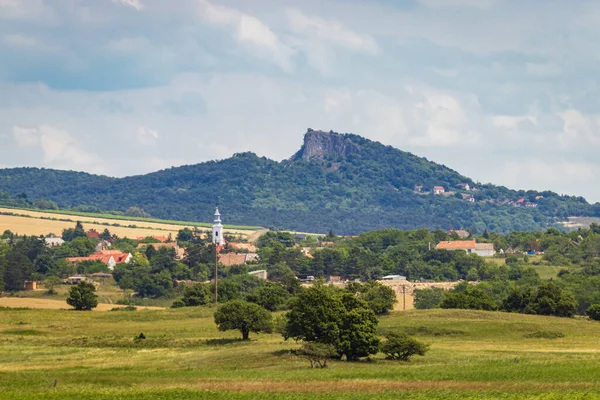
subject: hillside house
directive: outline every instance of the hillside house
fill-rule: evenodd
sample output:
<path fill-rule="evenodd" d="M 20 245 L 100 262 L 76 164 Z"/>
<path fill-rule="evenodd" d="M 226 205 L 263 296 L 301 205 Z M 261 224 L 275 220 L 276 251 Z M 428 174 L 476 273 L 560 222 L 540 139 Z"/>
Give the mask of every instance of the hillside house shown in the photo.
<path fill-rule="evenodd" d="M 483 257 L 487 257 L 495 255 L 494 245 L 491 243 L 476 243 L 475 240 L 462 240 L 460 241 L 442 241 L 436 245 L 436 250 L 447 250 L 451 251 L 458 250 L 463 250 L 470 254 L 473 253 Z"/>
<path fill-rule="evenodd" d="M 259 279 L 267 280 L 268 279 L 268 275 L 266 270 L 255 270 L 257 271 L 252 271 L 248 272 L 248 274 L 255 277 Z"/>
<path fill-rule="evenodd" d="M 258 248 L 254 245 L 250 243 L 244 243 L 228 242 L 230 248 L 237 250 L 247 251 L 249 253 L 256 253 L 257 249 Z"/>
<path fill-rule="evenodd" d="M 96 249 L 96 253 L 100 253 L 102 251 L 107 250 L 111 247 L 111 243 L 105 240 L 102 240 L 97 244 Z"/>
<path fill-rule="evenodd" d="M 440 195 L 445 193 L 445 190 L 443 186 L 435 186 L 434 185 L 433 190 L 434 195 Z"/>
<path fill-rule="evenodd" d="M 110 270 L 113 270 L 116 265 L 120 263 L 129 263 L 132 257 L 132 253 L 123 253 L 116 251 L 106 250 L 103 252 L 107 252 L 110 254 L 97 253 L 93 254 L 88 257 L 74 257 L 66 258 L 67 262 L 75 264 L 86 261 L 94 261 L 101 262 L 107 265 Z"/>
<path fill-rule="evenodd" d="M 414 192 L 418 192 L 418 193 L 422 192 L 423 188 L 423 186 L 421 185 L 415 185 L 414 188 Z"/>
<path fill-rule="evenodd" d="M 463 199 L 468 202 L 473 203 L 475 203 L 475 199 L 473 195 L 468 195 L 463 198 Z"/>
<path fill-rule="evenodd" d="M 455 185 L 461 190 L 469 191 L 470 189 L 470 185 L 467 183 L 462 183 Z"/>

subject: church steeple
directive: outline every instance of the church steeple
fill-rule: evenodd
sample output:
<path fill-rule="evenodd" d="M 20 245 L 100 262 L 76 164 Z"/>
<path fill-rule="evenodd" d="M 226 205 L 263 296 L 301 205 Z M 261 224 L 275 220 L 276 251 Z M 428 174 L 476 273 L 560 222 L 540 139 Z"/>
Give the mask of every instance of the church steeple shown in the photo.
<path fill-rule="evenodd" d="M 215 211 L 214 218 L 214 223 L 212 227 L 212 240 L 213 244 L 222 245 L 226 244 L 223 235 L 223 227 L 220 219 L 221 215 L 219 212 L 218 207 L 217 207 Z"/>

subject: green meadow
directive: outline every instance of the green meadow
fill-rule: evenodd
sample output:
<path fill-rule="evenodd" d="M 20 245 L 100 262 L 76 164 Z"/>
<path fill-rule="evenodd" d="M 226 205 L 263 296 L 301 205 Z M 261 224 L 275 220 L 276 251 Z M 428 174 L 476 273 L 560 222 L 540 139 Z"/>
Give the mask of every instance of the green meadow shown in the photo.
<path fill-rule="evenodd" d="M 381 318 L 380 334 L 389 329 L 402 329 L 431 345 L 431 350 L 423 357 L 415 357 L 409 362 L 388 361 L 381 355 L 359 362 L 331 361 L 327 369 L 310 369 L 307 361 L 292 352 L 300 346 L 292 341 L 285 341 L 278 335 L 251 335 L 251 341 L 241 342 L 236 332 L 218 332 L 212 319 L 213 309 L 200 307 L 154 311 L 79 312 L 60 310 L 0 309 L 0 399 L 7 399 L 293 399 L 391 398 L 418 399 L 523 399 L 600 398 L 600 323 L 581 318 L 570 319 L 491 312 L 448 310 L 397 312 Z M 137 341 L 133 338 L 143 332 L 147 339 Z"/>

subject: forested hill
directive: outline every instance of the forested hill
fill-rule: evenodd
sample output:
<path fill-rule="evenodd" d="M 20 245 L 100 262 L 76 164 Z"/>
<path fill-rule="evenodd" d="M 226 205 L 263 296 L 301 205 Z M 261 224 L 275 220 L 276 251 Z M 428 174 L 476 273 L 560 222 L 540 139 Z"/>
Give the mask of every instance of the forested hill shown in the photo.
<path fill-rule="evenodd" d="M 552 192 L 513 191 L 503 187 L 479 184 L 446 167 L 416 156 L 355 135 L 308 130 L 302 148 L 288 160 L 278 162 L 250 153 L 237 154 L 229 159 L 173 168 L 139 176 L 112 178 L 76 172 L 31 168 L 0 169 L 0 198 L 0 202 L 28 202 L 32 204 L 41 199 L 54 201 L 60 208 L 82 207 L 106 211 L 123 211 L 130 207 L 141 207 L 153 217 L 195 221 L 211 221 L 215 203 L 220 205 L 226 223 L 284 228 L 291 230 L 314 232 L 334 231 L 340 234 L 356 234 L 364 231 L 390 227 L 403 228 L 465 228 L 481 232 L 485 229 L 500 232 L 541 229 L 569 216 L 600 216 L 600 204 L 590 205 L 581 197 L 560 196 Z M 433 195 L 433 186 L 442 186 L 451 194 Z M 468 184 L 471 190 L 461 189 L 458 184 Z M 468 201 L 468 196 L 473 196 L 475 201 Z"/>

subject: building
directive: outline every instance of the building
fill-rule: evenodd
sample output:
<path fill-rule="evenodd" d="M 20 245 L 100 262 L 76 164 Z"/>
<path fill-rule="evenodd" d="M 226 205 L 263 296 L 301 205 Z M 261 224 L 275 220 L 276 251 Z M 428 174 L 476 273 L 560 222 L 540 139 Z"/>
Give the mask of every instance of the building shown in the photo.
<path fill-rule="evenodd" d="M 41 288 L 41 286 L 40 282 L 36 281 L 25 281 L 24 284 L 24 290 L 28 291 L 37 290 Z"/>
<path fill-rule="evenodd" d="M 89 230 L 86 234 L 87 237 L 91 239 L 100 239 L 100 235 L 97 231 L 92 229 L 93 230 Z"/>
<path fill-rule="evenodd" d="M 96 249 L 96 253 L 99 253 L 106 250 L 111 247 L 111 243 L 105 240 L 102 240 L 97 244 Z"/>
<path fill-rule="evenodd" d="M 423 186 L 421 185 L 415 185 L 414 188 L 414 192 L 418 192 L 418 193 L 422 192 Z"/>
<path fill-rule="evenodd" d="M 475 199 L 473 195 L 467 195 L 467 196 L 463 198 L 468 202 L 474 203 L 475 201 Z"/>
<path fill-rule="evenodd" d="M 478 254 L 479 256 L 486 257 L 493 256 L 495 252 L 493 243 L 476 243 L 475 240 L 462 240 L 460 241 L 444 241 L 437 244 L 436 250 L 463 250 L 470 254 L 471 253 Z"/>
<path fill-rule="evenodd" d="M 381 280 L 406 280 L 408 279 L 404 276 L 400 275 L 389 275 L 381 278 Z"/>
<path fill-rule="evenodd" d="M 58 247 L 65 243 L 65 242 L 62 238 L 58 237 L 48 237 L 44 239 L 44 240 L 46 247 Z"/>
<path fill-rule="evenodd" d="M 223 246 L 225 243 L 225 241 L 223 233 L 223 228 L 220 217 L 221 216 L 217 206 L 214 216 L 214 223 L 212 227 L 212 240 L 213 244 L 215 244 L 219 246 Z"/>
<path fill-rule="evenodd" d="M 250 253 L 254 253 L 257 251 L 257 247 L 254 245 L 250 243 L 229 242 L 228 244 L 230 248 L 237 250 L 244 250 L 249 252 Z"/>
<path fill-rule="evenodd" d="M 227 253 L 223 254 L 218 254 L 218 262 L 224 266 L 243 265 L 247 263 L 258 259 L 258 255 L 255 253 Z"/>
<path fill-rule="evenodd" d="M 470 189 L 470 185 L 467 183 L 461 183 L 456 185 L 458 186 L 457 187 L 462 190 L 469 191 Z"/>
<path fill-rule="evenodd" d="M 255 270 L 257 271 L 252 271 L 248 272 L 249 275 L 254 276 L 259 279 L 267 280 L 268 279 L 268 275 L 266 270 Z"/>
<path fill-rule="evenodd" d="M 445 190 L 443 186 L 434 186 L 433 188 L 433 192 L 435 195 L 439 195 L 445 193 Z"/>
<path fill-rule="evenodd" d="M 92 261 L 101 262 L 107 265 L 110 270 L 113 270 L 116 265 L 120 263 L 129 263 L 132 257 L 132 253 L 122 253 L 117 251 L 105 250 L 108 254 L 99 253 L 93 254 L 88 257 L 74 257 L 66 258 L 67 262 L 76 264 L 81 262 L 88 261 Z"/>

